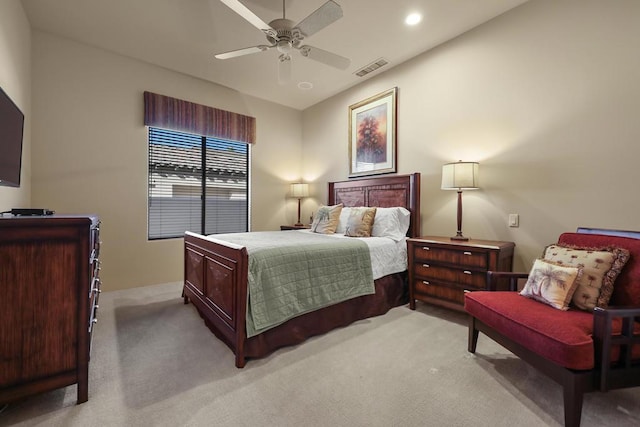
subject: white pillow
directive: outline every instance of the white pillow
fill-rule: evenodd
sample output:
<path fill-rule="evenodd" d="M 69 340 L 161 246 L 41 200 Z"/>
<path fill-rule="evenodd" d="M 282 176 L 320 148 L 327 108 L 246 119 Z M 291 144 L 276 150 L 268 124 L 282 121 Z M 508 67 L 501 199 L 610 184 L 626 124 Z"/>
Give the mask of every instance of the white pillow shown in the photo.
<path fill-rule="evenodd" d="M 338 224 L 335 233 L 337 233 L 344 234 L 346 230 L 346 226 L 348 222 L 348 219 L 350 215 L 351 209 L 350 207 L 343 207 L 343 208 L 340 215 Z"/>
<path fill-rule="evenodd" d="M 406 209 L 402 207 L 394 207 L 390 208 L 377 208 L 371 235 L 374 237 L 388 237 L 396 241 L 399 241 L 405 238 L 410 225 L 410 212 Z"/>

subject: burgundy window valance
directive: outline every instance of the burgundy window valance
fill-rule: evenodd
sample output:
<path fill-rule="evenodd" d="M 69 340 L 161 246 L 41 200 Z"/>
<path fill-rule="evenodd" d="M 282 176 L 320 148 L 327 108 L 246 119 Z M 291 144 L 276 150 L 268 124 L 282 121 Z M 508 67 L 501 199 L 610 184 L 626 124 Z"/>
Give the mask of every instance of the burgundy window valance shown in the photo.
<path fill-rule="evenodd" d="M 178 99 L 145 91 L 144 96 L 145 111 L 144 118 L 144 125 L 150 126 L 224 139 L 249 143 L 255 143 L 256 135 L 256 119 L 252 117 Z"/>

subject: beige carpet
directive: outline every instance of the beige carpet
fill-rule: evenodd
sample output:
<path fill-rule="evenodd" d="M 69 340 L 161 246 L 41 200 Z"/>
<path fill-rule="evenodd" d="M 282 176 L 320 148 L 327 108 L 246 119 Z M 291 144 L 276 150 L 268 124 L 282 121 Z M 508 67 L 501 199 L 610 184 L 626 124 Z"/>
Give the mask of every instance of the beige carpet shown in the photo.
<path fill-rule="evenodd" d="M 102 293 L 90 369 L 89 401 L 81 405 L 75 405 L 76 387 L 72 386 L 14 403 L 0 414 L 0 425 L 35 426 L 405 426 L 559 426 L 563 419 L 562 395 L 560 387 L 481 334 L 475 357 L 466 352 L 467 329 L 464 315 L 419 303 L 416 312 L 401 306 L 382 316 L 362 321 L 275 353 L 265 359 L 249 361 L 244 369 L 235 369 L 231 351 L 210 333 L 191 305 L 184 306 L 180 297 L 180 284 L 167 284 L 124 291 Z M 583 426 L 640 426 L 640 388 L 586 395 L 583 411 Z"/>

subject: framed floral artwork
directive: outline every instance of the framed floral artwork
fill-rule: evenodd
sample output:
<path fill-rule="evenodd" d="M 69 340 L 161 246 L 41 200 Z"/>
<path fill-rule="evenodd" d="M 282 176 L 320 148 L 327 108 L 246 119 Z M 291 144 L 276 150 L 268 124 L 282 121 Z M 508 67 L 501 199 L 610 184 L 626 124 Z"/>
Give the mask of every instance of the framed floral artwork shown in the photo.
<path fill-rule="evenodd" d="M 354 177 L 379 174 L 396 172 L 396 104 L 397 88 L 396 87 L 349 106 L 349 177 Z"/>

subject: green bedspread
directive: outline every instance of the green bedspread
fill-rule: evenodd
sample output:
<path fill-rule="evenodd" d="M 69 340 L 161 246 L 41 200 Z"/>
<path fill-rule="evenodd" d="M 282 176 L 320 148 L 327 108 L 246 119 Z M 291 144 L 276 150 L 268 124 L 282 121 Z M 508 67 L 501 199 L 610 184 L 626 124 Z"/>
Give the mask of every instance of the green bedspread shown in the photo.
<path fill-rule="evenodd" d="M 374 294 L 374 287 L 370 256 L 368 246 L 357 239 L 337 238 L 314 233 L 290 231 L 281 232 L 258 232 L 217 235 L 211 237 L 245 246 L 249 255 L 248 281 L 249 295 L 247 310 L 247 337 L 251 337 L 280 324 L 293 317 L 362 295 Z"/>

